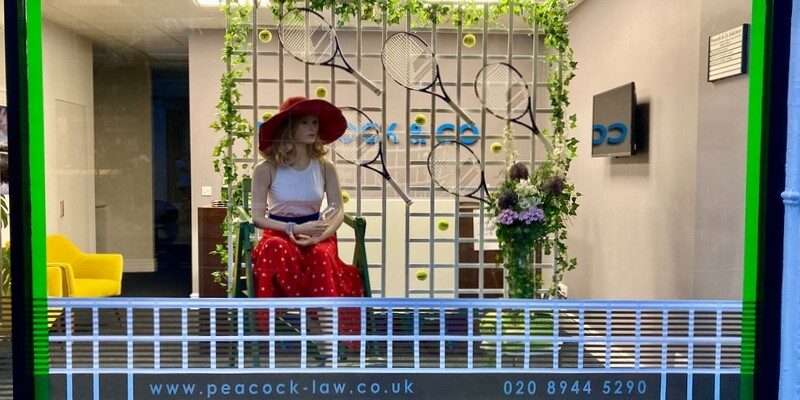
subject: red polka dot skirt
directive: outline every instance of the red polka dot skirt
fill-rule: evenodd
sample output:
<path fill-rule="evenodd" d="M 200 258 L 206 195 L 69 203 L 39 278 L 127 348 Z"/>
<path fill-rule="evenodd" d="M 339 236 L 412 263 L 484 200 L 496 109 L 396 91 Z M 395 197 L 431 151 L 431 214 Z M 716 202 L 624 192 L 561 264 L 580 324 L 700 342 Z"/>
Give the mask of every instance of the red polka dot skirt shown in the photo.
<path fill-rule="evenodd" d="M 353 266 L 345 263 L 339 258 L 336 234 L 313 246 L 301 247 L 293 243 L 285 233 L 267 229 L 252 252 L 253 270 L 256 296 L 261 298 L 278 297 L 363 297 L 363 284 L 358 270 Z M 339 314 L 339 333 L 347 335 L 359 333 L 360 323 L 357 311 L 340 309 Z M 262 329 L 267 328 L 263 320 L 259 324 Z"/>

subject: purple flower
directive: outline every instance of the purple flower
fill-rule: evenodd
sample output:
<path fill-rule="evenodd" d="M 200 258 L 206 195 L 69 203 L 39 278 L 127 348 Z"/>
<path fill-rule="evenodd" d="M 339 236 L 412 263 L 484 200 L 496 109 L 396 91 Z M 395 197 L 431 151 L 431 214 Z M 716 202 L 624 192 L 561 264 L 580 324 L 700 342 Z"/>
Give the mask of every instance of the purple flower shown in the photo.
<path fill-rule="evenodd" d="M 505 225 L 512 225 L 518 216 L 518 215 L 515 211 L 508 209 L 503 209 L 497 217 L 498 223 Z"/>
<path fill-rule="evenodd" d="M 543 210 L 537 207 L 532 207 L 518 214 L 518 219 L 526 224 L 530 224 L 534 222 L 539 222 L 544 220 L 544 214 Z"/>

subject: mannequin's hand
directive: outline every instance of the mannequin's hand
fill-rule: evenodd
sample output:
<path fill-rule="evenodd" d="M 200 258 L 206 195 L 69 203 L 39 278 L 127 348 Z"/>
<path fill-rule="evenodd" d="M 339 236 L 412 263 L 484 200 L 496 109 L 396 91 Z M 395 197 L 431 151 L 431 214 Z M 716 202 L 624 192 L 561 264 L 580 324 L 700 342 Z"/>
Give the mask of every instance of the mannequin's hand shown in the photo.
<path fill-rule="evenodd" d="M 305 247 L 314 245 L 320 242 L 320 236 L 316 236 L 312 237 L 307 235 L 301 234 L 297 234 L 291 237 L 294 243 L 301 247 Z"/>
<path fill-rule="evenodd" d="M 318 236 L 324 233 L 328 227 L 330 223 L 323 221 L 311 221 L 295 226 L 294 231 L 296 235 L 314 236 Z"/>

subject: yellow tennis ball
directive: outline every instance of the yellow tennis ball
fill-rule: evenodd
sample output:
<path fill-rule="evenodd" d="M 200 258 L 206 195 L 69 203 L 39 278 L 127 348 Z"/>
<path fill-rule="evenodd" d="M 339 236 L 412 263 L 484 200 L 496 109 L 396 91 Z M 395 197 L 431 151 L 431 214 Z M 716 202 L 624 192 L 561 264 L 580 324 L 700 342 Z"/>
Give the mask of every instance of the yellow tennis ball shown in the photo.
<path fill-rule="evenodd" d="M 262 120 L 265 121 L 269 120 L 273 115 L 273 113 L 269 111 L 262 113 Z"/>
<path fill-rule="evenodd" d="M 427 279 L 428 277 L 428 272 L 426 269 L 422 268 L 418 268 L 416 271 L 416 277 L 419 281 L 423 281 Z"/>
<path fill-rule="evenodd" d="M 327 95 L 327 91 L 326 87 L 322 86 L 318 86 L 315 91 L 315 94 L 317 98 L 325 98 Z"/>
<path fill-rule="evenodd" d="M 272 40 L 272 36 L 271 32 L 267 29 L 264 29 L 259 32 L 259 40 L 264 43 L 268 43 Z"/>
<path fill-rule="evenodd" d="M 463 45 L 468 48 L 472 48 L 476 43 L 476 39 L 474 35 L 472 34 L 465 34 L 463 38 Z"/>
<path fill-rule="evenodd" d="M 491 151 L 496 154 L 496 153 L 500 153 L 503 149 L 503 145 L 499 142 L 493 142 L 491 145 Z"/>
<path fill-rule="evenodd" d="M 350 200 L 350 194 L 346 191 L 342 191 L 342 200 L 344 204 L 348 203 Z"/>
<path fill-rule="evenodd" d="M 423 114 L 417 114 L 414 119 L 414 122 L 419 125 L 424 125 L 426 122 L 426 116 Z"/>
<path fill-rule="evenodd" d="M 448 221 L 445 219 L 440 219 L 437 224 L 438 229 L 441 231 L 447 231 L 449 228 L 449 221 Z"/>

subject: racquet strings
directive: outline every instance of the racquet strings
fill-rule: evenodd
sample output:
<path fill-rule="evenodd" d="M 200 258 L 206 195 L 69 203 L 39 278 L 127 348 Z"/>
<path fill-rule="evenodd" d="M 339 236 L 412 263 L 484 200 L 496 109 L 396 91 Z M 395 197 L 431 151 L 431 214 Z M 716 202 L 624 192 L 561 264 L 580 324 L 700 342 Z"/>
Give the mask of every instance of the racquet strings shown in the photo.
<path fill-rule="evenodd" d="M 347 128 L 344 134 L 335 143 L 334 147 L 336 152 L 339 156 L 352 163 L 360 165 L 367 165 L 377 159 L 382 137 L 379 127 L 362 112 L 352 107 L 342 107 L 341 110 L 347 122 Z"/>
<path fill-rule="evenodd" d="M 464 146 L 456 142 L 442 142 L 433 149 L 429 158 L 429 172 L 436 183 L 443 189 L 451 194 L 463 196 L 470 195 L 478 191 L 482 183 L 482 168 L 480 162 L 475 155 Z"/>
<path fill-rule="evenodd" d="M 289 53 L 305 62 L 313 64 L 320 64 L 332 59 L 336 50 L 336 36 L 330 25 L 317 14 L 303 10 L 294 10 L 289 12 L 281 19 L 279 32 L 282 45 Z"/>
<path fill-rule="evenodd" d="M 434 56 L 427 44 L 414 35 L 400 33 L 392 36 L 385 42 L 382 53 L 383 63 L 387 73 L 401 85 L 414 90 L 422 90 L 432 85 L 435 81 L 436 61 Z"/>
<path fill-rule="evenodd" d="M 506 64 L 500 63 L 494 63 L 486 66 L 476 78 L 475 85 L 476 93 L 487 110 L 498 117 L 505 119 L 516 119 L 522 116 L 529 110 L 529 96 L 528 86 L 519 73 Z"/>

